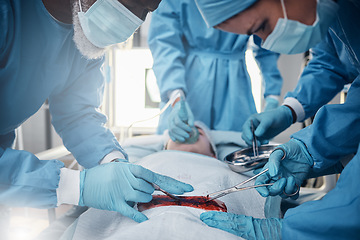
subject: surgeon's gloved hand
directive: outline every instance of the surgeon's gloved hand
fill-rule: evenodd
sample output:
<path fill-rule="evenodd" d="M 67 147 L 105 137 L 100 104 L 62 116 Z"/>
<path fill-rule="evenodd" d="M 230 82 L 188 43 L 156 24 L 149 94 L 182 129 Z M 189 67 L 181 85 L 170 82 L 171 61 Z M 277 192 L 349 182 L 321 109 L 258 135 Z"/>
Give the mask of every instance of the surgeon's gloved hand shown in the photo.
<path fill-rule="evenodd" d="M 181 99 L 180 101 L 176 102 L 172 109 L 171 113 L 169 115 L 168 121 L 169 131 L 169 135 L 172 140 L 176 142 L 185 142 L 186 139 L 190 137 L 190 134 L 192 130 L 192 127 L 194 127 L 194 117 L 192 112 L 188 104 L 185 100 Z"/>
<path fill-rule="evenodd" d="M 266 97 L 265 100 L 265 105 L 264 112 L 275 109 L 279 106 L 279 101 L 273 97 Z"/>
<path fill-rule="evenodd" d="M 97 166 L 93 168 L 81 171 L 80 176 L 80 195 L 79 206 L 87 206 L 103 210 L 116 211 L 138 222 L 142 222 L 148 219 L 145 215 L 139 212 L 130 206 L 135 202 L 148 202 L 152 200 L 152 194 L 155 188 L 149 183 L 154 183 L 164 190 L 174 194 L 180 194 L 194 190 L 191 185 L 181 182 L 166 176 L 155 173 L 141 166 L 132 164 L 125 162 L 112 162 Z"/>
<path fill-rule="evenodd" d="M 267 239 L 276 240 L 281 238 L 282 219 L 273 218 L 265 219 L 259 219 L 248 216 L 222 212 L 211 211 L 200 214 L 200 219 L 209 226 L 217 228 L 228 232 L 243 238 L 246 239 L 252 239 L 263 240 Z"/>
<path fill-rule="evenodd" d="M 285 106 L 280 106 L 275 109 L 264 112 L 250 116 L 246 121 L 243 126 L 242 131 L 242 137 L 245 142 L 250 146 L 252 145 L 253 137 L 251 129 L 251 122 L 252 120 L 255 130 L 255 135 L 257 138 L 259 144 L 267 144 L 269 141 L 271 139 L 289 127 L 293 122 L 293 118 L 292 113 L 289 107 Z"/>
<path fill-rule="evenodd" d="M 283 198 L 291 197 L 292 199 L 296 199 L 299 195 L 298 191 L 302 183 L 306 178 L 312 167 L 314 162 L 305 145 L 300 141 L 292 138 L 290 141 L 277 147 L 270 156 L 268 163 L 264 166 L 262 170 L 269 169 L 269 171 L 259 176 L 255 181 L 255 185 L 274 182 L 273 186 L 261 187 L 255 188 L 263 197 L 279 195 Z"/>

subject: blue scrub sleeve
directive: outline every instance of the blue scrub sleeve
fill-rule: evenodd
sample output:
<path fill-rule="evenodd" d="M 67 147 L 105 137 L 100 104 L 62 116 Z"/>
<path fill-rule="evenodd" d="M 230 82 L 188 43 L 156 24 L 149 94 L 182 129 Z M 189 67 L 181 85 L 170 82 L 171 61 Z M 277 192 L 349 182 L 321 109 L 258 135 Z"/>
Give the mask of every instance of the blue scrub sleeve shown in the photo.
<path fill-rule="evenodd" d="M 349 90 L 345 104 L 332 104 L 322 107 L 315 116 L 313 124 L 306 128 L 290 136 L 301 141 L 307 146 L 309 152 L 314 160 L 313 171 L 319 171 L 331 167 L 338 163 L 342 157 L 356 153 L 358 145 L 360 142 L 360 103 L 359 99 L 360 93 L 360 74 L 352 84 Z"/>
<path fill-rule="evenodd" d="M 315 172 L 313 168 L 311 168 L 309 174 L 308 172 L 307 178 L 315 178 L 327 175 L 336 174 L 338 174 L 342 172 L 344 168 L 342 163 L 341 162 L 337 162 L 336 164 L 327 168 L 323 169 L 316 169 Z"/>
<path fill-rule="evenodd" d="M 264 92 L 264 98 L 270 95 L 280 96 L 283 82 L 280 72 L 278 68 L 277 64 L 280 54 L 261 48 L 261 39 L 254 35 L 253 40 L 254 44 L 250 45 L 252 49 L 254 57 L 260 70 L 262 77 L 264 87 L 265 85 Z"/>
<path fill-rule="evenodd" d="M 60 168 L 64 167 L 63 163 L 57 160 L 40 160 L 32 153 L 25 151 L 16 150 L 9 148 L 0 148 L 0 203 L 9 206 L 24 206 L 38 208 L 52 208 L 56 207 L 57 201 L 56 188 L 57 190 L 60 178 Z"/>
<path fill-rule="evenodd" d="M 153 70 L 157 79 L 157 83 L 160 91 L 162 101 L 165 102 L 169 101 L 167 93 L 176 89 L 182 89 L 186 96 L 187 90 L 185 79 L 185 67 L 184 65 L 186 53 L 183 43 L 183 31 L 181 26 L 179 10 L 181 11 L 180 1 L 162 1 L 157 10 L 153 12 L 150 27 L 149 29 L 148 42 L 154 61 L 153 66 Z"/>
<path fill-rule="evenodd" d="M 105 84 L 102 68 L 103 60 L 89 60 L 87 65 L 82 62 L 74 62 L 79 65 L 74 67 L 80 70 L 78 75 L 70 76 L 75 79 L 69 81 L 68 86 L 59 92 L 53 93 L 49 99 L 49 105 L 52 118 L 52 122 L 57 132 L 63 140 L 64 145 L 74 156 L 80 164 L 86 168 L 90 168 L 95 166 L 108 154 L 115 150 L 121 151 L 127 158 L 126 152 L 121 147 L 113 134 L 105 125 L 107 121 L 106 116 L 101 113 L 99 109 L 103 99 L 104 84 Z"/>
<path fill-rule="evenodd" d="M 284 240 L 296 239 L 311 240 L 315 239 L 319 240 L 338 239 L 359 239 L 360 233 L 360 193 L 359 189 L 360 175 L 360 147 L 357 151 L 358 153 L 349 163 L 344 169 L 339 179 L 335 188 L 331 191 L 321 200 L 307 202 L 295 208 L 289 209 L 285 214 L 282 227 L 282 237 Z"/>
<path fill-rule="evenodd" d="M 336 52 L 336 48 L 328 33 L 328 35 L 324 40 L 311 50 L 312 58 L 308 65 L 304 70 L 294 91 L 287 93 L 285 98 L 289 97 L 296 98 L 302 106 L 305 112 L 305 119 L 314 116 L 318 109 L 333 99 L 333 97 L 343 89 L 345 85 L 351 82 L 347 73 L 346 68 L 341 62 Z"/>

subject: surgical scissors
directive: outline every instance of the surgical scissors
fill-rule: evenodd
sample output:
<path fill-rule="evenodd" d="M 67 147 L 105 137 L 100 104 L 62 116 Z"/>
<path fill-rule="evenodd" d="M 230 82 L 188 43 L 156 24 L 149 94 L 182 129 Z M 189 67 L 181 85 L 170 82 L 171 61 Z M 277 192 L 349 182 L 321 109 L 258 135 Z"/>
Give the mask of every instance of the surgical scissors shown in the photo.
<path fill-rule="evenodd" d="M 250 178 L 230 188 L 212 193 L 207 195 L 208 200 L 206 201 L 210 201 L 224 196 L 231 193 L 250 189 L 259 187 L 270 186 L 274 184 L 275 183 L 269 183 L 256 185 L 244 187 L 240 187 L 243 185 L 247 183 L 261 175 L 265 173 L 269 170 L 267 167 L 266 169 L 257 174 Z M 297 191 L 291 194 L 287 194 L 284 190 L 283 192 L 286 196 L 290 197 L 295 195 L 299 192 L 300 188 L 299 185 L 296 184 L 298 188 L 297 187 Z M 273 150 L 273 152 L 276 150 L 282 150 L 284 154 L 284 155 L 281 160 L 283 160 L 286 156 L 286 152 L 281 148 L 277 148 Z"/>

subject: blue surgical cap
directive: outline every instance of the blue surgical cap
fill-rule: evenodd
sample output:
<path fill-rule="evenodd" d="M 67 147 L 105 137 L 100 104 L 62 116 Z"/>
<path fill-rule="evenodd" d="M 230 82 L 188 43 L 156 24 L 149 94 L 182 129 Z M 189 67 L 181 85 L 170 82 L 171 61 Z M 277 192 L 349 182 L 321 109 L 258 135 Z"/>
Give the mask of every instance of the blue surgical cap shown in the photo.
<path fill-rule="evenodd" d="M 230 18 L 243 11 L 255 3 L 258 0 L 195 0 L 198 7 L 206 23 L 209 27 L 213 27 L 221 23 Z"/>

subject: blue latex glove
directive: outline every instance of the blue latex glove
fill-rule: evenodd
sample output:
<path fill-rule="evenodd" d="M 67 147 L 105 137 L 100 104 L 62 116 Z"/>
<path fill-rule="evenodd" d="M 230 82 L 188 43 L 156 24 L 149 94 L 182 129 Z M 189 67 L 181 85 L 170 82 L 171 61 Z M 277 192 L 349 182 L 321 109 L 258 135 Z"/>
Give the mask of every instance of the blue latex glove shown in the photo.
<path fill-rule="evenodd" d="M 279 106 L 279 101 L 272 97 L 267 97 L 265 100 L 265 105 L 264 112 L 275 109 Z"/>
<path fill-rule="evenodd" d="M 242 137 L 245 142 L 251 147 L 253 139 L 251 128 L 251 122 L 252 120 L 255 130 L 255 135 L 258 141 L 258 145 L 263 144 L 267 144 L 269 141 L 271 139 L 289 127 L 293 122 L 292 112 L 289 107 L 283 106 L 278 107 L 278 108 L 250 116 L 246 121 L 243 126 L 242 133 Z"/>
<path fill-rule="evenodd" d="M 263 240 L 267 239 L 276 240 L 281 238 L 282 219 L 273 218 L 265 219 L 258 219 L 248 216 L 222 212 L 211 211 L 200 214 L 200 219 L 209 226 L 217 228 L 228 232 L 236 235 L 243 238 L 248 239 L 252 239 Z"/>
<path fill-rule="evenodd" d="M 268 163 L 263 168 L 263 170 L 269 167 L 269 171 L 256 178 L 255 185 L 264 183 L 275 182 L 274 185 L 266 187 L 259 187 L 255 189 L 264 197 L 279 195 L 285 199 L 296 192 L 306 178 L 312 167 L 314 162 L 305 145 L 300 141 L 292 138 L 290 141 L 278 147 L 284 150 L 284 152 L 280 149 L 276 150 L 270 155 Z M 299 193 L 298 193 L 290 197 L 294 199 L 298 197 Z M 285 151 L 286 155 L 282 161 L 283 156 Z"/>
<path fill-rule="evenodd" d="M 130 206 L 135 202 L 148 202 L 152 200 L 152 194 L 155 188 L 149 183 L 154 183 L 164 190 L 174 194 L 182 194 L 193 190 L 192 186 L 163 175 L 157 174 L 141 166 L 132 164 L 125 162 L 112 162 L 81 171 L 80 176 L 80 195 L 79 206 L 86 206 L 105 210 L 116 211 L 138 222 L 142 222 L 148 219 L 145 215 L 139 212 Z"/>
<path fill-rule="evenodd" d="M 182 99 L 176 103 L 173 107 L 168 119 L 169 133 L 170 138 L 174 141 L 181 142 L 185 142 L 186 139 L 190 137 L 190 134 L 192 130 L 192 127 L 194 127 L 194 117 L 192 112 L 188 104 L 185 100 Z"/>

